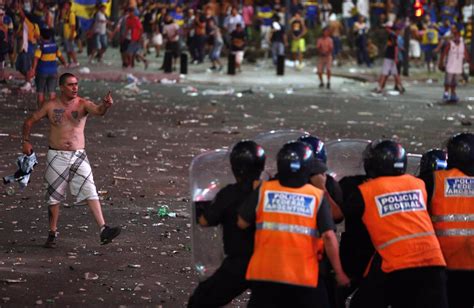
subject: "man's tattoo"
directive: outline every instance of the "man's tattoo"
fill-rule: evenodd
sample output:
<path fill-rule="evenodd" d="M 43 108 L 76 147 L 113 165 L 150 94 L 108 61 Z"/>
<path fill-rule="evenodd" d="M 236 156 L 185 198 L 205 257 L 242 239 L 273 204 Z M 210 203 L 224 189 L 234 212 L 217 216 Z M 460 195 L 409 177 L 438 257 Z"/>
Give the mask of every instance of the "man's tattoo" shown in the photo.
<path fill-rule="evenodd" d="M 79 115 L 78 111 L 72 111 L 71 114 L 74 119 L 78 119 L 78 115 Z"/>
<path fill-rule="evenodd" d="M 54 109 L 53 112 L 54 112 L 53 117 L 53 119 L 56 124 L 60 124 L 62 121 L 63 115 L 65 111 L 64 109 Z"/>

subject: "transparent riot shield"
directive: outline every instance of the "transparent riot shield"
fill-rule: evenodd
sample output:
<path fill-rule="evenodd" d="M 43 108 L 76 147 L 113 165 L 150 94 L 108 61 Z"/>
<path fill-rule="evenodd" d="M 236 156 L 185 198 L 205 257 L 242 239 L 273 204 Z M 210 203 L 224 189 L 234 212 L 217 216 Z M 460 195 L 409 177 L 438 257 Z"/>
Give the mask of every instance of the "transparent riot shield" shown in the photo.
<path fill-rule="evenodd" d="M 418 176 L 419 172 L 419 166 L 422 155 L 420 154 L 418 154 L 408 153 L 407 158 L 407 169 L 406 173 L 413 174 L 411 175 Z"/>
<path fill-rule="evenodd" d="M 195 157 L 192 162 L 190 168 L 190 186 L 192 201 L 192 207 L 191 211 L 192 215 L 192 245 L 193 263 L 199 275 L 200 279 L 206 278 L 213 274 L 216 269 L 220 266 L 224 257 L 222 237 L 222 231 L 220 227 L 208 227 L 204 228 L 200 226 L 197 221 L 199 214 L 199 209 L 205 206 L 209 206 L 218 191 L 228 184 L 235 182 L 230 166 L 229 157 L 229 151 L 224 149 L 207 152 Z"/>
<path fill-rule="evenodd" d="M 277 154 L 284 144 L 290 141 L 295 141 L 300 137 L 308 133 L 304 131 L 292 130 L 274 130 L 272 131 L 258 134 L 253 140 L 264 148 L 266 156 L 265 170 L 262 174 L 262 179 L 268 179 L 272 177 L 276 174 L 277 170 L 277 165 L 276 160 Z"/>
<path fill-rule="evenodd" d="M 339 180 L 346 176 L 350 176 L 362 174 L 365 174 L 363 163 L 363 158 L 362 154 L 366 147 L 370 142 L 370 140 L 356 139 L 339 139 L 328 141 L 326 144 L 328 173 L 338 180 Z M 421 156 L 420 154 L 407 153 L 407 168 L 406 173 L 411 174 L 416 176 L 418 173 Z"/>
<path fill-rule="evenodd" d="M 210 227 L 202 228 L 197 222 L 199 214 L 199 209 L 203 206 L 209 206 L 211 202 L 219 190 L 229 184 L 235 182 L 231 169 L 229 160 L 230 150 L 216 150 L 201 154 L 193 159 L 190 168 L 190 187 L 192 199 L 192 246 L 193 262 L 200 279 L 204 279 L 212 275 L 221 264 L 224 258 L 222 232 L 221 227 Z M 280 148 L 289 141 L 295 140 L 304 134 L 304 132 L 286 130 L 288 131 L 273 131 L 257 135 L 253 140 L 264 148 L 266 155 L 266 166 L 261 178 L 265 180 L 275 175 L 276 171 L 276 156 Z"/>
<path fill-rule="evenodd" d="M 363 152 L 371 140 L 355 139 L 338 139 L 326 142 L 327 161 L 328 173 L 338 181 L 346 176 L 365 174 L 363 163 Z"/>

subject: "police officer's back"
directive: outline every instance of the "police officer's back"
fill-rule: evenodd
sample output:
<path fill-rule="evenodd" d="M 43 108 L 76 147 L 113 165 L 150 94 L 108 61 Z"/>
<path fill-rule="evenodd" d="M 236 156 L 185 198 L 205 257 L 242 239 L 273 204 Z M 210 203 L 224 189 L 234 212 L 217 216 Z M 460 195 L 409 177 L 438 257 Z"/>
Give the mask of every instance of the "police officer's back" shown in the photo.
<path fill-rule="evenodd" d="M 261 187 L 244 203 L 239 211 L 238 225 L 244 229 L 256 224 L 255 247 L 246 276 L 251 282 L 252 295 L 248 307 L 327 307 L 327 296 L 318 284 L 319 269 L 318 262 L 318 232 L 322 236 L 328 256 L 336 274 L 337 281 L 343 285 L 348 284 L 349 280 L 343 271 L 339 261 L 337 240 L 333 231 L 334 227 L 328 202 L 324 197 L 324 192 L 308 183 L 312 165 L 314 161 L 313 153 L 307 144 L 300 142 L 289 142 L 279 152 L 277 158 L 278 179 L 262 183 Z"/>
<path fill-rule="evenodd" d="M 407 159 L 405 151 L 401 145 L 393 141 L 387 140 L 378 140 L 369 144 L 363 154 L 364 166 L 369 179 L 358 186 L 358 190 L 353 193 L 350 201 L 351 205 L 345 206 L 344 214 L 348 220 L 360 219 L 368 232 L 373 245 L 381 261 L 380 267 L 385 277 L 385 287 L 378 290 L 378 295 L 394 308 L 403 307 L 447 307 L 447 302 L 445 284 L 444 259 L 426 208 L 426 191 L 423 182 L 413 176 L 405 174 Z M 373 306 L 373 301 L 365 305 Z"/>
<path fill-rule="evenodd" d="M 427 188 L 431 218 L 447 264 L 448 282 L 448 300 L 451 308 L 474 307 L 474 294 L 472 290 L 472 282 L 474 278 L 474 133 L 461 133 L 449 138 L 447 145 L 447 169 L 436 171 L 431 175 L 423 177 Z"/>

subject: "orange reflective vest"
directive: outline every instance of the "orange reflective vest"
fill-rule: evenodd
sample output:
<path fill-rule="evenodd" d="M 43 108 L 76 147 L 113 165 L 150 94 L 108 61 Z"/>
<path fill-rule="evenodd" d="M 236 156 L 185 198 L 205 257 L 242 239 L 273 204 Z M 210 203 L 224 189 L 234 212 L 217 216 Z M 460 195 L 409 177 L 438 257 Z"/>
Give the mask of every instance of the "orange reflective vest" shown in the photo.
<path fill-rule="evenodd" d="M 262 183 L 260 190 L 259 201 L 256 211 L 256 229 L 254 251 L 247 270 L 246 278 L 250 280 L 282 283 L 300 286 L 317 287 L 319 269 L 317 251 L 318 247 L 317 213 L 323 198 L 323 191 L 313 186 L 308 184 L 298 188 L 282 187 L 277 180 Z"/>
<path fill-rule="evenodd" d="M 365 209 L 362 219 L 367 229 L 375 248 L 382 258 L 382 270 L 387 273 L 398 270 L 417 267 L 432 266 L 446 266 L 445 262 L 428 213 L 426 209 L 426 191 L 424 182 L 410 175 L 402 175 L 395 177 L 381 177 L 367 181 L 359 186 L 365 205 Z"/>
<path fill-rule="evenodd" d="M 474 177 L 469 177 L 459 170 L 455 168 L 454 169 L 438 171 L 434 172 L 434 187 L 435 189 L 430 208 L 433 224 L 446 260 L 448 269 L 467 270 L 474 270 Z"/>

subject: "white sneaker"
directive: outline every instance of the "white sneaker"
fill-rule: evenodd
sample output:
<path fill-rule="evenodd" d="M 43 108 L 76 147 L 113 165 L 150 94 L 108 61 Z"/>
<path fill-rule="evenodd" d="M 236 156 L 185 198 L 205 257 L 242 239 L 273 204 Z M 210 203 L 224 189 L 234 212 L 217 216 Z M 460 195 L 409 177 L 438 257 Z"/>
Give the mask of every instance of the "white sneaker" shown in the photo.
<path fill-rule="evenodd" d="M 20 88 L 21 91 L 30 91 L 32 90 L 32 86 L 30 82 L 25 82 L 25 84 L 21 87 Z"/>

